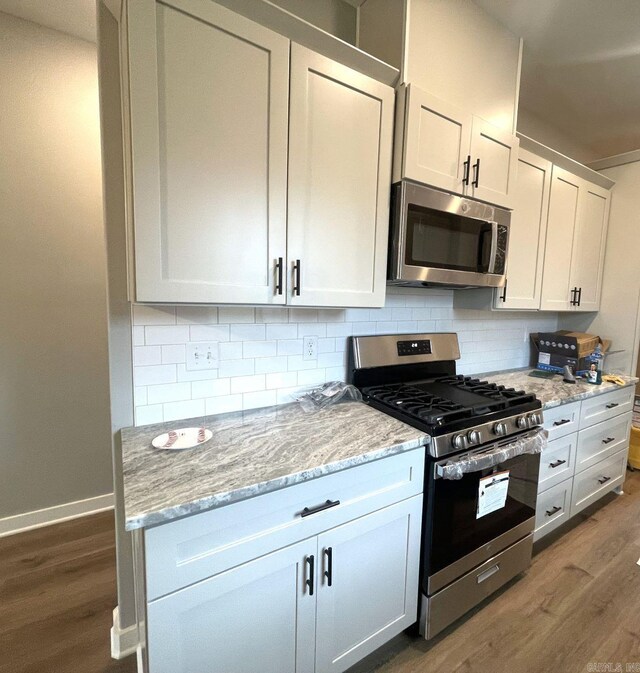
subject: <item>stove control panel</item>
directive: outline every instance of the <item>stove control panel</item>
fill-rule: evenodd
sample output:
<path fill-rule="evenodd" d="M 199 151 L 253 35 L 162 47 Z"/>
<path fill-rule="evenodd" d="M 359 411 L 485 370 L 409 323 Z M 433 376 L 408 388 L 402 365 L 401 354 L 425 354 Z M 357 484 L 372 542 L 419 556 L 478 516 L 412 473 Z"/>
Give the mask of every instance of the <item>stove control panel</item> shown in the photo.
<path fill-rule="evenodd" d="M 397 342 L 397 350 L 398 356 L 425 355 L 432 355 L 431 340 L 406 340 Z"/>

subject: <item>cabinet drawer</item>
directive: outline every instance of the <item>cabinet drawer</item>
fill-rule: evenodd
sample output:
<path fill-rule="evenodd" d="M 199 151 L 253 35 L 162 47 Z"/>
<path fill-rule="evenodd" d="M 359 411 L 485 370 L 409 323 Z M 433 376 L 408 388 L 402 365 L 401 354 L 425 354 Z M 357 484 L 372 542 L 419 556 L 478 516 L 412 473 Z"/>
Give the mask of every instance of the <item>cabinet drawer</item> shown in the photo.
<path fill-rule="evenodd" d="M 579 426 L 580 410 L 580 401 L 562 405 L 543 411 L 544 419 L 543 427 L 549 432 L 549 442 L 577 431 Z"/>
<path fill-rule="evenodd" d="M 576 473 L 580 472 L 621 450 L 628 448 L 631 425 L 632 413 L 628 412 L 592 426 L 580 431 L 578 435 L 578 444 L 576 462 Z"/>
<path fill-rule="evenodd" d="M 624 482 L 627 457 L 627 450 L 625 449 L 589 468 L 575 477 L 571 501 L 571 517 L 575 514 L 594 502 L 611 490 Z"/>
<path fill-rule="evenodd" d="M 569 478 L 538 495 L 536 510 L 536 526 L 534 534 L 534 541 L 536 541 L 562 524 L 570 518 L 571 514 L 571 500 L 573 479 Z"/>
<path fill-rule="evenodd" d="M 608 419 L 625 412 L 632 411 L 635 387 L 631 386 L 623 389 L 607 393 L 582 401 L 580 420 L 580 428 L 582 429 Z"/>
<path fill-rule="evenodd" d="M 145 530 L 145 541 L 147 596 L 149 601 L 237 565 L 379 509 L 422 492 L 424 476 L 424 447 L 351 468 L 279 490 Z M 314 508 L 329 501 L 340 503 L 310 515 L 301 516 L 305 507 Z"/>
<path fill-rule="evenodd" d="M 538 494 L 573 476 L 574 472 L 576 453 L 578 441 L 578 434 L 575 433 L 549 442 L 547 446 L 540 456 L 540 467 L 538 487 Z"/>

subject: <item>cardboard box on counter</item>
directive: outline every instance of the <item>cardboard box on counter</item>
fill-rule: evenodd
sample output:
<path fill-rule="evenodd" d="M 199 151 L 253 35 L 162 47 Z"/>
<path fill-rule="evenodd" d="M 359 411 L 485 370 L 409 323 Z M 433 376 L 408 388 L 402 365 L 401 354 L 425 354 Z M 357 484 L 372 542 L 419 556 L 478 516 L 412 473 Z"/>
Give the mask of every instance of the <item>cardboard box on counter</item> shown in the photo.
<path fill-rule="evenodd" d="M 561 373 L 565 365 L 570 365 L 576 374 L 586 372 L 589 368 L 590 363 L 585 359 L 595 350 L 596 346 L 600 343 L 604 355 L 610 348 L 612 340 L 602 339 L 596 335 L 565 330 L 558 330 L 558 332 L 548 333 L 531 334 L 532 348 L 532 366 L 539 369 Z"/>

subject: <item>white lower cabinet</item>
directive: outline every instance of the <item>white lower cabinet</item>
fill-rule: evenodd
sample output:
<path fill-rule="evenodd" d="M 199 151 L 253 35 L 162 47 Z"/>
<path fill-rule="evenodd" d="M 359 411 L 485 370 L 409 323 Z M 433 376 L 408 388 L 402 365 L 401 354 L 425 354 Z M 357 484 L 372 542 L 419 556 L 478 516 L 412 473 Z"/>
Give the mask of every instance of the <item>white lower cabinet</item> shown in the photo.
<path fill-rule="evenodd" d="M 213 510 L 145 530 L 144 568 L 135 581 L 144 588 L 146 636 L 141 658 L 148 673 L 341 673 L 416 621 L 417 617 L 424 455 L 422 448 L 349 469 Z"/>
<path fill-rule="evenodd" d="M 236 567 L 150 603 L 147 612 L 149 672 L 158 673 L 306 673 L 314 669 L 315 598 L 305 584 L 308 568 L 307 560 L 315 554 L 316 539 L 293 545 Z"/>
<path fill-rule="evenodd" d="M 534 540 L 538 540 L 624 482 L 631 425 L 631 407 L 634 387 L 627 387 L 621 390 L 610 391 L 586 400 L 556 407 L 546 412 L 544 426 L 549 434 L 549 443 L 541 455 Z"/>

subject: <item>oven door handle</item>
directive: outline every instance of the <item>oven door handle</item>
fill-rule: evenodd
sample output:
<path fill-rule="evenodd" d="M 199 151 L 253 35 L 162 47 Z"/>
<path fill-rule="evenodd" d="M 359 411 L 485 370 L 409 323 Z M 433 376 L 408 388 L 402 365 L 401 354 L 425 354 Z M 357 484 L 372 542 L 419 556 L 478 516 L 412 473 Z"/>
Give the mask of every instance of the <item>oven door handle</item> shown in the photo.
<path fill-rule="evenodd" d="M 539 454 L 547 445 L 547 431 L 543 429 L 537 429 L 493 446 L 487 449 L 465 454 L 435 464 L 435 478 L 442 478 L 452 480 L 462 479 L 465 474 L 478 472 L 495 467 L 521 455 L 530 454 Z"/>

